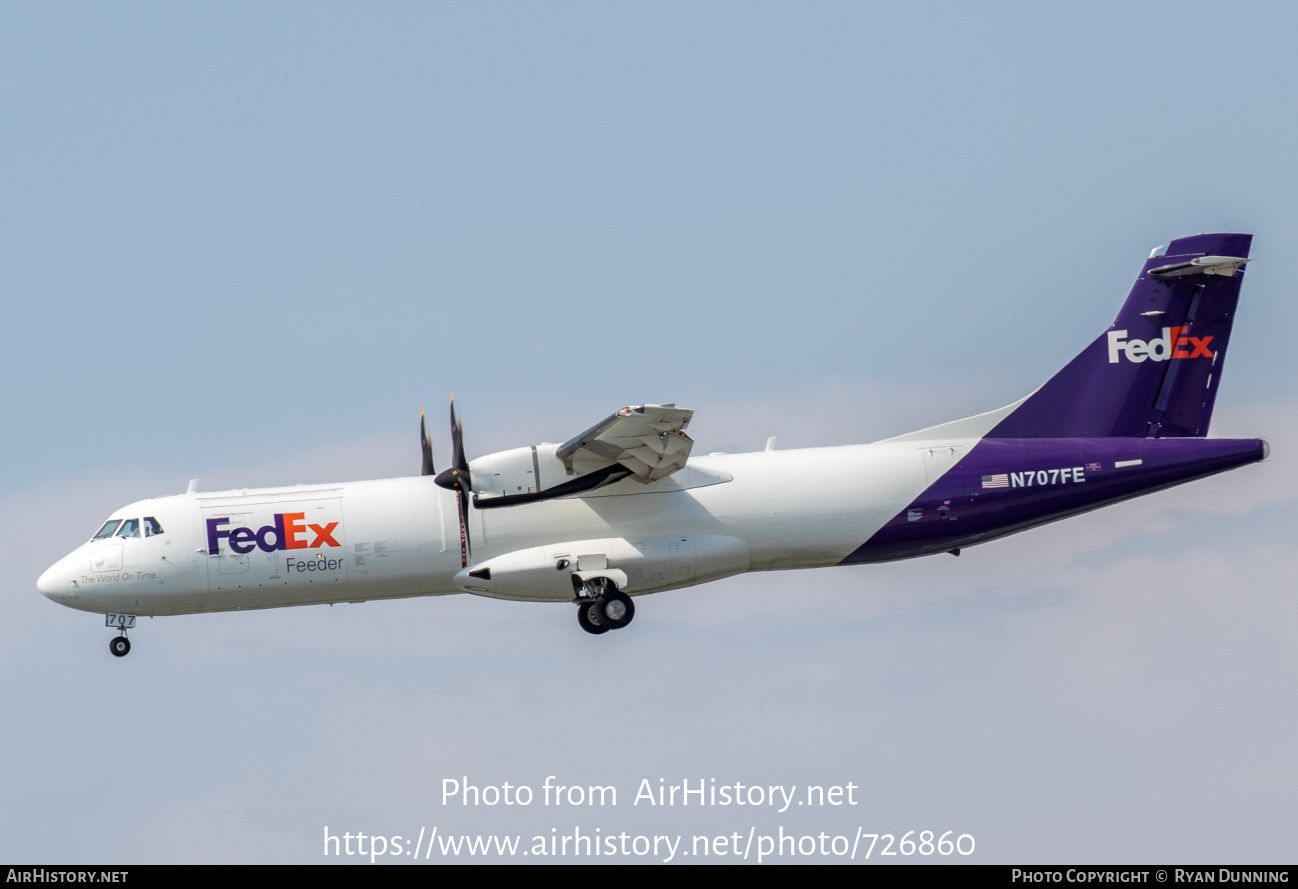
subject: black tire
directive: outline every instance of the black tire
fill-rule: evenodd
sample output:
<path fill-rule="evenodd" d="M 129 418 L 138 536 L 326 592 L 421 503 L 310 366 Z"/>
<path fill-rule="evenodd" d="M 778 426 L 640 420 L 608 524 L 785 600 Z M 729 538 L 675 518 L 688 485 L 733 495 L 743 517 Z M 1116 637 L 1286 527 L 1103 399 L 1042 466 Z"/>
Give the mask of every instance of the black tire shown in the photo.
<path fill-rule="evenodd" d="M 124 657 L 130 652 L 130 644 L 129 639 L 124 636 L 114 637 L 110 642 L 110 650 L 113 655 L 117 657 Z"/>
<path fill-rule="evenodd" d="M 621 629 L 632 622 L 635 612 L 635 606 L 630 597 L 615 588 L 606 590 L 595 602 L 595 612 L 601 626 L 606 627 L 611 630 Z"/>
<path fill-rule="evenodd" d="M 595 615 L 596 606 L 594 602 L 580 602 L 577 607 L 578 622 L 582 629 L 591 634 L 596 635 L 608 632 L 609 627 L 601 625 Z"/>

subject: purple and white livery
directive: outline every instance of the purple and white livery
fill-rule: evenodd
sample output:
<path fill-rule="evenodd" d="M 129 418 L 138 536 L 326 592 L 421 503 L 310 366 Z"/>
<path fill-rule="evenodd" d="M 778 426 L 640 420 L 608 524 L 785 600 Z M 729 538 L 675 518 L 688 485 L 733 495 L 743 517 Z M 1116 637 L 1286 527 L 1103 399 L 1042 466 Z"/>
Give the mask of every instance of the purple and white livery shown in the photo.
<path fill-rule="evenodd" d="M 1204 234 L 1177 240 L 1151 254 L 1113 325 L 1036 392 L 1005 408 L 875 443 L 842 447 L 691 457 L 690 411 L 669 404 L 626 407 L 562 445 L 545 443 L 468 460 L 452 404 L 452 466 L 437 474 L 421 417 L 422 475 L 404 479 L 211 493 L 196 492 L 141 501 L 116 511 L 92 538 L 46 571 L 36 583 L 43 595 L 75 609 L 106 614 L 115 655 L 126 655 L 135 617 L 467 593 L 498 598 L 575 603 L 580 627 L 595 635 L 627 626 L 636 613 L 633 597 L 702 583 L 745 572 L 867 563 L 949 552 L 1267 458 L 1264 440 L 1207 440 L 1207 434 L 1250 247 L 1249 234 Z"/>

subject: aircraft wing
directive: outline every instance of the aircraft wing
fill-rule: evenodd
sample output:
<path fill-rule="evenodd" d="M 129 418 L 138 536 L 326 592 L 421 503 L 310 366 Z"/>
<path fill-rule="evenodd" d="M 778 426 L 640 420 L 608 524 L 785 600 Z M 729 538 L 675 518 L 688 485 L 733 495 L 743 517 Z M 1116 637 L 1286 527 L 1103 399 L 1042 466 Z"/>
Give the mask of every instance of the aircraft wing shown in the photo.
<path fill-rule="evenodd" d="M 649 404 L 624 408 L 559 447 L 555 453 L 571 474 L 580 476 L 618 463 L 639 480 L 646 483 L 665 477 L 684 466 L 694 443 L 684 431 L 692 417 L 692 411 L 678 408 L 673 404 L 657 405 Z"/>

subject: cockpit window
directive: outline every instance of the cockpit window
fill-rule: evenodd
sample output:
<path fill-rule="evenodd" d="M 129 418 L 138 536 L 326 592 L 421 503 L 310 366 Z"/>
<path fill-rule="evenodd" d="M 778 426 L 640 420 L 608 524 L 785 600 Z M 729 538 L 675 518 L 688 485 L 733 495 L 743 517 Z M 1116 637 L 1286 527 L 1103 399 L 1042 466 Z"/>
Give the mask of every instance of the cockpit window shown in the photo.
<path fill-rule="evenodd" d="M 111 537 L 122 520 L 108 520 L 101 528 L 92 539 L 101 539 Z"/>
<path fill-rule="evenodd" d="M 115 536 L 121 537 L 134 538 L 140 536 L 140 520 L 136 518 L 123 521 Z"/>
<path fill-rule="evenodd" d="M 149 537 L 163 534 L 163 529 L 155 517 L 144 517 L 144 536 Z"/>

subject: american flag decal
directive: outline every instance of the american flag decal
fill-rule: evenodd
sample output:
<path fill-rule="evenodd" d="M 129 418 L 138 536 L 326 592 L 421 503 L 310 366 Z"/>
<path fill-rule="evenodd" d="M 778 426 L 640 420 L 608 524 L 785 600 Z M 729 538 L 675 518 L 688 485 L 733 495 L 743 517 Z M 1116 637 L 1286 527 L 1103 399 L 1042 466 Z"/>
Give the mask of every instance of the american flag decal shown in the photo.
<path fill-rule="evenodd" d="M 1097 463 L 1089 463 L 1085 465 L 1085 471 L 1101 471 L 1101 464 Z"/>
<path fill-rule="evenodd" d="M 981 477 L 983 489 L 1005 488 L 1009 487 L 1009 477 L 1008 473 L 1000 473 L 1002 474 L 984 475 Z"/>

